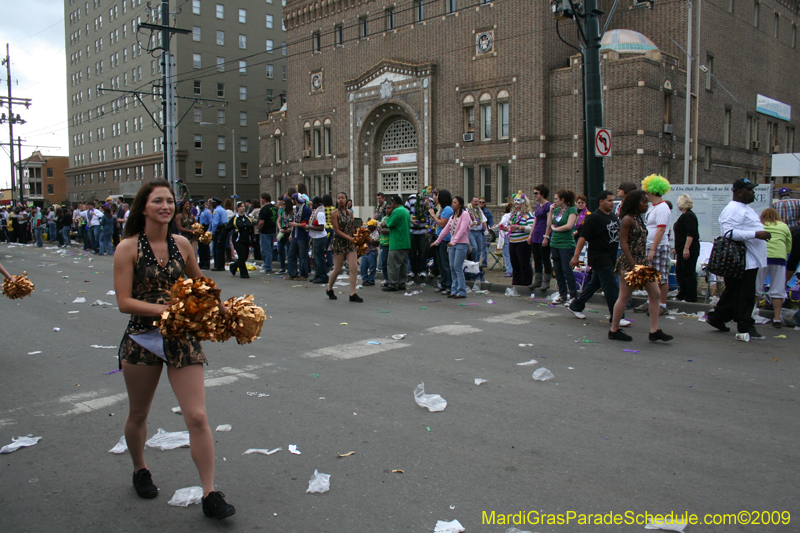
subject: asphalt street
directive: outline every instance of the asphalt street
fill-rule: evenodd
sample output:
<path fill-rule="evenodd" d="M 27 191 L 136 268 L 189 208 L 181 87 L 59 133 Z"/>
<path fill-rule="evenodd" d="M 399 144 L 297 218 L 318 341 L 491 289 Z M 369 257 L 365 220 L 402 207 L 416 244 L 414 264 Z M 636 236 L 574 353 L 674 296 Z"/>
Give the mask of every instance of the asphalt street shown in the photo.
<path fill-rule="evenodd" d="M 248 281 L 213 271 L 224 298 L 251 293 L 269 316 L 260 338 L 250 345 L 207 343 L 206 394 L 210 425 L 231 424 L 231 432 L 216 432 L 216 485 L 237 508 L 236 515 L 220 523 L 206 518 L 197 504 L 184 509 L 166 504 L 176 489 L 200 484 L 188 449 L 146 451 L 146 460 L 161 493 L 153 500 L 138 499 L 132 487 L 130 457 L 108 453 L 122 436 L 128 400 L 115 354 L 128 318 L 115 308 L 111 257 L 90 256 L 79 250 L 1 244 L 0 261 L 13 275 L 25 270 L 37 288 L 31 297 L 13 301 L 1 296 L 0 446 L 29 433 L 43 438 L 35 445 L 0 457 L 0 531 L 262 531 L 295 533 L 430 532 L 439 520 L 458 520 L 468 532 L 505 533 L 501 515 L 548 513 L 606 514 L 721 513 L 789 511 L 789 525 L 688 525 L 685 532 L 800 531 L 800 464 L 798 415 L 798 330 L 762 328 L 768 339 L 743 344 L 688 315 L 661 320 L 663 329 L 677 338 L 667 345 L 647 342 L 647 317 L 631 314 L 633 343 L 607 341 L 607 309 L 593 301 L 584 322 L 542 301 L 494 293 L 457 300 L 443 298 L 429 287 L 408 287 L 421 294 L 385 293 L 376 286 L 358 290 L 365 303 L 350 303 L 342 286 L 337 301 L 328 301 L 321 286 L 254 273 Z M 165 374 L 153 404 L 147 432 L 185 430 Z M 520 531 L 571 533 L 644 531 L 644 525 L 580 525 L 576 518 L 562 525 L 520 524 Z M 414 403 L 413 389 L 423 381 L 426 393 L 442 395 L 448 404 L 443 412 L 430 412 Z M 315 469 L 331 475 L 329 493 L 307 495 L 308 482 Z M 555 379 L 534 382 L 531 372 L 544 366 Z M 284 449 L 272 455 L 242 455 L 247 448 Z M 288 452 L 293 443 L 303 454 Z"/>

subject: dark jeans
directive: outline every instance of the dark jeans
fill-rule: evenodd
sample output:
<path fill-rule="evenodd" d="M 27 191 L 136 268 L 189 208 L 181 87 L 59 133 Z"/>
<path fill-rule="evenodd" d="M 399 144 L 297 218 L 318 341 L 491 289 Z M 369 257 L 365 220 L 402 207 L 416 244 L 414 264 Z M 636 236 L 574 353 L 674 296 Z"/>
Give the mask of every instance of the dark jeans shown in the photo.
<path fill-rule="evenodd" d="M 327 240 L 326 237 L 312 238 L 312 250 L 315 273 L 314 279 L 321 282 L 328 282 L 326 254 Z"/>
<path fill-rule="evenodd" d="M 310 269 L 308 254 L 308 240 L 301 240 L 295 239 L 290 242 L 288 257 L 288 272 L 291 277 L 307 277 L 309 273 Z M 299 272 L 298 269 L 298 262 L 299 264 Z"/>
<path fill-rule="evenodd" d="M 440 283 L 443 290 L 451 291 L 452 282 L 452 275 L 449 262 L 448 241 L 442 241 L 441 244 L 436 247 L 436 251 L 440 276 Z"/>
<path fill-rule="evenodd" d="M 249 278 L 249 273 L 247 269 L 246 264 L 249 254 L 249 240 L 247 241 L 234 243 L 234 248 L 238 256 L 237 260 L 231 263 L 230 268 L 231 271 L 234 275 L 238 270 L 241 278 Z"/>
<path fill-rule="evenodd" d="M 509 246 L 509 253 L 511 260 L 513 270 L 512 285 L 528 286 L 532 284 L 533 280 L 533 272 L 531 266 L 531 245 L 524 241 L 522 242 L 512 242 Z"/>
<path fill-rule="evenodd" d="M 429 245 L 428 235 L 424 233 L 422 234 L 411 234 L 411 247 L 409 256 L 410 262 L 410 271 L 418 275 L 425 275 L 427 268 L 427 256 Z"/>
<path fill-rule="evenodd" d="M 752 315 L 755 302 L 757 269 L 750 269 L 745 271 L 743 276 L 739 279 L 725 278 L 725 287 L 714 310 L 708 313 L 709 318 L 726 322 L 733 320 L 737 323 L 738 332 L 742 333 L 747 332 L 754 327 L 755 322 Z"/>
<path fill-rule="evenodd" d="M 374 284 L 377 267 L 377 251 L 373 249 L 369 251 L 361 257 L 361 263 L 360 267 L 361 271 L 362 283 L 370 282 Z"/>
<path fill-rule="evenodd" d="M 614 273 L 614 265 L 604 267 L 594 268 L 591 269 L 591 277 L 580 294 L 570 305 L 570 309 L 577 312 L 582 312 L 585 308 L 588 301 L 595 293 L 598 289 L 602 288 L 609 311 L 613 316 L 613 309 L 619 294 L 619 289 L 616 282 L 617 277 Z"/>
<path fill-rule="evenodd" d="M 574 248 L 570 249 L 551 248 L 551 252 L 553 261 L 553 265 L 556 277 L 559 293 L 564 298 L 577 298 L 577 286 L 575 280 L 573 271 L 569 264 L 575 252 Z"/>
<path fill-rule="evenodd" d="M 198 243 L 198 258 L 199 268 L 206 269 L 210 268 L 210 244 Z"/>
<path fill-rule="evenodd" d="M 273 254 L 273 243 L 275 239 L 275 234 L 268 234 L 262 233 L 259 237 L 259 244 L 260 254 L 263 261 L 262 271 L 267 272 L 272 272 Z"/>
<path fill-rule="evenodd" d="M 217 227 L 214 237 L 214 255 L 215 269 L 224 269 L 225 265 L 225 251 L 227 239 L 227 231 Z"/>
<path fill-rule="evenodd" d="M 278 252 L 280 267 L 280 269 L 285 271 L 287 267 L 287 259 L 288 255 L 289 243 L 288 234 L 284 234 L 284 236 L 278 242 Z"/>
<path fill-rule="evenodd" d="M 383 275 L 384 281 L 388 281 L 388 257 L 389 249 L 388 245 L 380 245 L 379 256 L 379 264 Z"/>
<path fill-rule="evenodd" d="M 553 270 L 550 257 L 552 257 L 548 249 L 550 247 L 544 247 L 539 243 L 532 243 L 532 249 L 534 264 L 534 272 L 539 273 L 552 274 Z"/>
<path fill-rule="evenodd" d="M 699 255 L 699 246 L 696 250 L 690 249 L 690 255 L 689 259 L 683 259 L 683 249 L 677 250 L 675 273 L 679 289 L 677 299 L 683 300 L 689 302 L 697 302 L 697 286 L 696 265 Z"/>

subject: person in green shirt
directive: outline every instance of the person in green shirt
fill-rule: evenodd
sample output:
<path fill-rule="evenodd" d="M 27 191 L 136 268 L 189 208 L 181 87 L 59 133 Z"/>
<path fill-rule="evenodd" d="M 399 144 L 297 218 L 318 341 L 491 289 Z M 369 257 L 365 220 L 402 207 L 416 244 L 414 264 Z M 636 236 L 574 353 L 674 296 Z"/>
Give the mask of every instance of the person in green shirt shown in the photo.
<path fill-rule="evenodd" d="M 410 214 L 403 204 L 402 198 L 398 195 L 394 195 L 391 199 L 391 204 L 388 209 L 391 213 L 382 221 L 389 230 L 389 251 L 387 263 L 388 273 L 387 286 L 381 289 L 386 292 L 405 290 L 407 281 L 407 258 L 410 252 L 411 246 L 410 229 L 411 225 Z"/>
<path fill-rule="evenodd" d="M 575 206 L 575 192 L 562 189 L 555 193 L 554 200 L 548 218 L 548 226 L 549 244 L 558 286 L 559 294 L 552 303 L 568 303 L 577 296 L 577 288 L 570 262 L 574 254 L 576 244 L 572 232 L 577 216 L 577 210 Z"/>
<path fill-rule="evenodd" d="M 766 265 L 758 270 L 756 283 L 757 293 L 757 300 L 764 292 L 768 292 L 773 307 L 774 315 L 772 323 L 773 328 L 781 328 L 781 311 L 786 294 L 785 282 L 787 258 L 791 252 L 792 246 L 792 236 L 788 225 L 782 221 L 777 210 L 773 208 L 767 208 L 760 214 L 760 219 L 765 231 L 771 235 L 766 245 L 767 253 Z M 767 276 L 769 276 L 770 282 L 768 291 L 764 291 Z"/>

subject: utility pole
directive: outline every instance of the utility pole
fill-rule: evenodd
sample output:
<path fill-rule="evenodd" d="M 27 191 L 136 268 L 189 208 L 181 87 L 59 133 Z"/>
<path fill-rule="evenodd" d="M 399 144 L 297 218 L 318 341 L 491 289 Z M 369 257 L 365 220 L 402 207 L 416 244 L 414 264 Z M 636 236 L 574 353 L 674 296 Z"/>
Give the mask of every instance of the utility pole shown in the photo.
<path fill-rule="evenodd" d="M 17 145 L 18 149 L 19 184 L 19 201 L 23 208 L 25 207 L 24 191 L 23 176 L 23 171 L 22 158 L 21 151 L 22 141 L 19 136 Z M 12 144 L 10 152 L 14 153 L 13 152 L 13 146 Z"/>
<path fill-rule="evenodd" d="M 16 167 L 14 159 L 14 145 L 13 126 L 15 123 L 24 124 L 26 121 L 21 118 L 19 114 L 13 115 L 13 104 L 24 105 L 26 109 L 30 106 L 31 100 L 26 98 L 12 98 L 12 83 L 10 63 L 9 45 L 7 43 L 6 48 L 6 56 L 2 61 L 7 70 L 7 81 L 8 97 L 0 97 L 0 106 L 5 105 L 8 107 L 8 116 L 4 112 L 0 118 L 0 125 L 7 120 L 9 125 L 9 144 L 11 179 L 12 203 L 16 192 L 16 186 L 15 173 Z M 20 184 L 21 202 L 22 200 L 22 184 L 20 179 L 19 186 Z"/>
<path fill-rule="evenodd" d="M 692 32 L 693 16 L 693 0 L 688 0 L 688 19 L 686 71 L 686 87 L 685 118 L 684 163 L 683 184 L 689 184 L 690 161 L 691 143 L 691 136 L 690 132 L 691 124 L 692 80 L 692 44 L 693 36 Z"/>

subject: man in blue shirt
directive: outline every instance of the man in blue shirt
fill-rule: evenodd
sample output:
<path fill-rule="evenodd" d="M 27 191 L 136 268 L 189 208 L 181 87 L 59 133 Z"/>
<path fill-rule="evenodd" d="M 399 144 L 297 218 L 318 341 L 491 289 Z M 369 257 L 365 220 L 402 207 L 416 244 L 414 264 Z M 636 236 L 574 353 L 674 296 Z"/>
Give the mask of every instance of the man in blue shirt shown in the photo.
<path fill-rule="evenodd" d="M 219 198 L 215 197 L 211 200 L 215 208 L 212 213 L 210 230 L 214 236 L 214 247 L 213 251 L 215 264 L 212 271 L 225 271 L 225 239 L 227 236 L 226 226 L 228 221 L 227 212 L 222 206 L 222 202 Z"/>
<path fill-rule="evenodd" d="M 198 261 L 200 269 L 210 269 L 210 244 L 205 244 L 199 241 L 198 246 Z M 212 213 L 210 207 L 210 201 L 206 201 L 202 206 L 202 211 L 199 217 L 199 223 L 202 224 L 205 231 L 209 231 L 212 220 Z"/>

